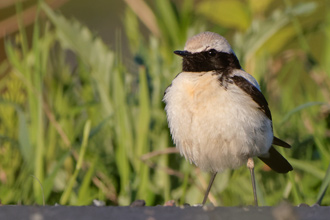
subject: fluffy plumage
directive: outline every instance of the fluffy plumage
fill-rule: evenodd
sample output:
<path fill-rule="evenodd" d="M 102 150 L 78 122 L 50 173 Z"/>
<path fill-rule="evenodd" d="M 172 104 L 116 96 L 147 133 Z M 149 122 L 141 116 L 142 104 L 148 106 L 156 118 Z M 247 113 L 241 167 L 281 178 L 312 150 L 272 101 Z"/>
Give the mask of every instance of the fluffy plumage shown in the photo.
<path fill-rule="evenodd" d="M 241 69 L 239 62 L 226 39 L 220 35 L 210 32 L 204 32 L 191 38 L 187 42 L 183 51 L 175 51 L 175 53 L 183 57 L 183 71 L 172 82 L 166 91 L 163 100 L 166 104 L 166 110 L 169 127 L 175 144 L 185 158 L 205 171 L 219 172 L 228 169 L 234 169 L 246 163 L 248 158 L 259 157 L 275 171 L 283 173 L 293 170 L 291 166 L 272 146 L 273 141 L 282 145 L 289 146 L 288 144 L 273 136 L 272 121 L 268 104 L 261 92 L 258 83 L 252 76 Z"/>

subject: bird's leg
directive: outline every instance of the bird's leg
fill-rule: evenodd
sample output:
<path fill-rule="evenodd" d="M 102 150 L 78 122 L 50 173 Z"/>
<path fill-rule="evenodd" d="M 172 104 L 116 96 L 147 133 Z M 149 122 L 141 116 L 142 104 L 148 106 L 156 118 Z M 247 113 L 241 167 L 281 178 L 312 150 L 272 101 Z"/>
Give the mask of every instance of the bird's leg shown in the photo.
<path fill-rule="evenodd" d="M 204 206 L 207 200 L 208 196 L 209 193 L 212 185 L 216 176 L 217 172 L 213 173 L 213 174 L 211 178 L 207 189 L 204 197 L 202 205 Z"/>
<path fill-rule="evenodd" d="M 249 167 L 251 177 L 253 190 L 254 196 L 255 207 L 256 206 L 258 206 L 257 194 L 256 189 L 255 179 L 254 170 L 254 163 L 253 158 L 248 158 L 247 165 L 248 169 Z"/>

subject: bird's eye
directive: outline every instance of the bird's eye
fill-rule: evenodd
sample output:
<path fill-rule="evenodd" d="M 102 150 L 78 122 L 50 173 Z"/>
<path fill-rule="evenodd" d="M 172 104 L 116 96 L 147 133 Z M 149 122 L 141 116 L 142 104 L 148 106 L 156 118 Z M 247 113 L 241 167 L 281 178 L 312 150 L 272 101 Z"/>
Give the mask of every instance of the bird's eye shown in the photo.
<path fill-rule="evenodd" d="M 212 49 L 208 51 L 208 54 L 211 56 L 215 56 L 217 52 L 215 49 Z"/>

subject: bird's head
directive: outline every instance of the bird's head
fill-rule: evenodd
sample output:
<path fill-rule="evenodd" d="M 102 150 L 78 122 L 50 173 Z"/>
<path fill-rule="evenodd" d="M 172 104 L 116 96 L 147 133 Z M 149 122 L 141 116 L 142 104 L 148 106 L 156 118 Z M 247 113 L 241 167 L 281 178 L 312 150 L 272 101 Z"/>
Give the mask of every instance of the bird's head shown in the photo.
<path fill-rule="evenodd" d="M 224 71 L 228 68 L 241 68 L 238 61 L 236 56 L 227 40 L 222 36 L 218 34 L 211 32 L 203 32 L 190 38 L 186 43 L 183 51 L 178 50 L 174 51 L 175 54 L 183 57 L 183 71 L 196 72 L 215 71 L 222 70 Z"/>

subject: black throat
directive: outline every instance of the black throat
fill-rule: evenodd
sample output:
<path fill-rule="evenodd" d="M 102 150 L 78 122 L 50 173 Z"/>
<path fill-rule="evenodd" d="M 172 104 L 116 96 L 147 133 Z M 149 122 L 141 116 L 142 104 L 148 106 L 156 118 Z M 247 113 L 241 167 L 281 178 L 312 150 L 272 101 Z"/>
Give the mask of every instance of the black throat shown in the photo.
<path fill-rule="evenodd" d="M 236 54 L 230 53 L 220 52 L 213 50 L 211 51 L 205 51 L 197 53 L 190 53 L 183 57 L 182 70 L 185 72 L 200 72 L 213 71 L 220 72 L 225 74 L 229 74 L 233 69 L 241 69 L 240 63 L 235 55 Z"/>

